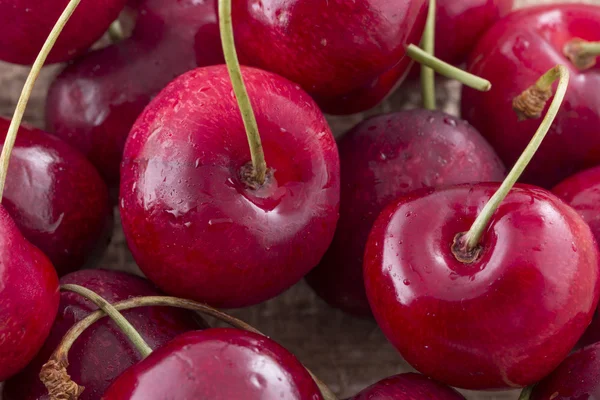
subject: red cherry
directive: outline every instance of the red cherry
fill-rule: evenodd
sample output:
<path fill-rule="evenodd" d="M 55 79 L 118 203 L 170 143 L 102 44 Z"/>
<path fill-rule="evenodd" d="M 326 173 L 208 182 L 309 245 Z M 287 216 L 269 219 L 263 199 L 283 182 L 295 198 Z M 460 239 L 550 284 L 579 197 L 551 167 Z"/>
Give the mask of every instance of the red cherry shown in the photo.
<path fill-rule="evenodd" d="M 489 145 L 473 127 L 459 119 L 437 111 L 413 110 L 374 117 L 363 122 L 341 138 L 338 143 L 341 166 L 341 189 L 340 220 L 331 246 L 317 268 L 307 276 L 308 283 L 329 303 L 353 314 L 367 316 L 371 314 L 363 283 L 363 255 L 370 230 L 375 220 L 384 207 L 402 195 L 421 188 L 473 182 L 500 181 L 504 178 L 504 167 Z"/>
<path fill-rule="evenodd" d="M 182 334 L 154 352 L 145 359 L 127 370 L 111 385 L 102 398 L 106 400 L 149 400 L 171 398 L 186 398 L 220 400 L 242 399 L 247 400 L 262 399 L 321 400 L 322 396 L 308 372 L 291 353 L 273 341 L 261 335 L 240 330 L 220 328 Z"/>
<path fill-rule="evenodd" d="M 487 94 L 464 88 L 462 103 L 462 115 L 478 129 L 490 142 L 506 165 L 512 165 L 534 133 L 539 122 L 534 120 L 520 122 L 511 115 L 512 100 L 525 89 L 546 70 L 557 63 L 566 63 L 573 77 L 564 105 L 544 143 L 523 176 L 523 181 L 549 188 L 576 172 L 600 163 L 600 136 L 596 127 L 600 125 L 600 100 L 595 89 L 600 83 L 600 69 L 597 67 L 581 71 L 562 55 L 566 44 L 577 38 L 593 41 L 600 40 L 600 7 L 580 4 L 537 7 L 516 12 L 500 21 L 488 31 L 471 55 L 468 68 L 470 72 L 488 79 L 492 82 L 494 89 Z"/>
<path fill-rule="evenodd" d="M 0 60 L 21 64 L 32 64 L 55 23 L 69 2 L 69 0 L 41 1 L 20 0 L 0 1 L 0 26 L 2 26 L 2 35 L 0 35 Z M 125 5 L 126 0 L 97 0 L 93 1 L 82 1 L 54 47 L 48 58 L 49 63 L 61 62 L 73 59 L 85 51 L 98 39 L 103 35 Z"/>
<path fill-rule="evenodd" d="M 422 375 L 414 373 L 407 373 L 384 379 L 365 389 L 348 400 L 389 400 L 393 399 L 404 400 L 422 400 L 426 399 L 443 400 L 466 400 L 463 396 L 453 389 L 432 380 Z"/>
<path fill-rule="evenodd" d="M 0 309 L 0 367 L 0 381 L 4 381 L 24 368 L 33 358 L 42 346 L 48 335 L 57 312 L 59 299 L 58 277 L 51 263 L 43 253 L 25 239 L 3 206 L 0 206 L 0 298 L 2 302 Z"/>
<path fill-rule="evenodd" d="M 120 163 L 126 138 L 137 117 L 154 96 L 175 77 L 196 67 L 223 63 L 214 1 L 177 1 L 145 0 L 140 10 L 135 29 L 131 37 L 116 44 L 90 53 L 69 66 L 59 75 L 50 88 L 47 101 L 46 120 L 48 129 L 83 152 L 98 169 L 111 187 L 118 188 Z"/>

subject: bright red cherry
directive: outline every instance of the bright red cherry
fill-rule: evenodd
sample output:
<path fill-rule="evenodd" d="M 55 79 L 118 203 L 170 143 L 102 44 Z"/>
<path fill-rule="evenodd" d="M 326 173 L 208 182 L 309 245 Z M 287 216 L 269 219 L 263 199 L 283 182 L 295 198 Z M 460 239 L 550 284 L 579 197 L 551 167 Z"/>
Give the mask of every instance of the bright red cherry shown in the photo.
<path fill-rule="evenodd" d="M 278 344 L 263 336 L 242 330 L 221 328 L 189 333 L 181 335 L 157 350 L 144 360 L 125 371 L 110 387 L 102 398 L 106 400 L 156 400 L 169 398 L 225 400 L 238 399 L 250 400 L 269 399 L 304 400 L 321 400 L 322 396 L 308 372 L 292 354 Z"/>
<path fill-rule="evenodd" d="M 600 40 L 600 7 L 581 4 L 567 4 L 530 8 L 516 12 L 501 20 L 487 32 L 470 57 L 468 71 L 492 81 L 494 89 L 486 94 L 465 88 L 462 100 L 462 115 L 485 136 L 508 167 L 513 164 L 534 133 L 539 120 L 521 121 L 511 117 L 513 99 L 529 86 L 544 72 L 557 63 L 563 63 L 569 67 L 572 78 L 563 107 L 545 141 L 524 174 L 523 181 L 549 188 L 576 172 L 600 163 L 600 135 L 597 128 L 600 124 L 600 99 L 595 88 L 600 85 L 600 70 L 598 66 L 580 71 L 563 54 L 566 45 L 575 39 L 594 41 Z"/>
<path fill-rule="evenodd" d="M 142 359 L 127 337 L 108 318 L 104 318 L 90 327 L 79 337 L 70 351 L 68 371 L 72 379 L 86 388 L 79 400 L 98 400 L 111 383 L 125 370 Z M 48 339 L 34 360 L 22 372 L 6 382 L 2 395 L 4 400 L 39 400 L 47 398 L 47 390 L 38 377 L 43 364 L 46 363 L 68 330 L 77 322 L 84 318 L 98 308 L 80 295 L 70 292 L 63 292 L 60 296 L 60 305 L 59 312 Z M 182 333 L 208 326 L 204 321 L 195 322 L 197 317 L 192 313 L 173 308 L 155 307 L 148 307 L 122 311 L 123 314 L 152 348 L 158 348 Z M 61 284 L 75 284 L 90 289 L 112 303 L 140 296 L 157 296 L 161 294 L 151 283 L 144 279 L 121 272 L 102 270 L 84 270 L 67 275 L 61 279 Z"/>
<path fill-rule="evenodd" d="M 379 213 L 390 203 L 402 195 L 417 189 L 463 183 L 501 181 L 505 175 L 504 167 L 493 150 L 477 131 L 466 122 L 441 112 L 422 110 L 413 110 L 374 117 L 361 123 L 341 138 L 338 143 L 341 166 L 341 191 L 340 220 L 331 246 L 318 266 L 307 277 L 309 284 L 326 300 L 331 304 L 353 314 L 367 316 L 371 314 L 363 283 L 363 255 L 370 230 Z"/>
<path fill-rule="evenodd" d="M 438 400 L 466 400 L 463 396 L 455 390 L 445 385 L 439 383 L 419 374 L 413 373 L 407 373 L 394 376 L 384 379 L 365 389 L 348 400 L 391 400 L 395 399 L 402 400 L 423 400 L 427 399 Z"/>
<path fill-rule="evenodd" d="M 339 159 L 336 144 L 324 117 L 310 97 L 296 85 L 274 74 L 251 68 L 242 68 L 244 79 L 254 108 L 269 172 L 265 184 L 259 185 L 249 179 L 251 157 L 247 138 L 226 66 L 215 66 L 196 69 L 174 80 L 147 107 L 134 126 L 126 143 L 121 178 L 121 213 L 125 235 L 138 265 L 151 280 L 167 293 L 221 307 L 240 307 L 258 303 L 275 296 L 297 282 L 318 263 L 331 242 L 338 217 L 339 191 Z"/>
<path fill-rule="evenodd" d="M 214 0 L 204 1 L 188 0 L 180 1 L 145 0 L 139 9 L 135 29 L 131 37 L 111 46 L 90 53 L 67 67 L 56 79 L 49 90 L 46 112 L 46 122 L 48 130 L 75 146 L 86 155 L 98 169 L 111 188 L 118 188 L 120 163 L 126 138 L 136 119 L 153 97 L 177 76 L 196 67 L 223 63 Z"/>
<path fill-rule="evenodd" d="M 330 0 L 318 3 L 302 0 L 281 1 L 277 0 L 242 0 L 234 2 L 233 21 L 236 37 L 236 44 L 242 64 L 256 66 L 279 74 L 297 83 L 315 98 L 320 107 L 327 113 L 347 114 L 363 111 L 376 105 L 405 77 L 411 64 L 411 59 L 406 56 L 406 46 L 412 43 L 418 45 L 424 29 L 428 9 L 426 0 L 373 0 L 354 2 L 343 0 Z"/>
<path fill-rule="evenodd" d="M 2 35 L 0 35 L 0 60 L 21 64 L 32 64 L 54 25 L 70 0 L 37 1 L 25 0 L 8 0 L 0 2 L 0 26 L 2 26 Z M 66 26 L 48 58 L 48 63 L 53 63 L 71 60 L 85 51 L 106 32 L 109 26 L 117 17 L 125 4 L 127 0 L 96 0 L 94 1 L 82 1 Z"/>

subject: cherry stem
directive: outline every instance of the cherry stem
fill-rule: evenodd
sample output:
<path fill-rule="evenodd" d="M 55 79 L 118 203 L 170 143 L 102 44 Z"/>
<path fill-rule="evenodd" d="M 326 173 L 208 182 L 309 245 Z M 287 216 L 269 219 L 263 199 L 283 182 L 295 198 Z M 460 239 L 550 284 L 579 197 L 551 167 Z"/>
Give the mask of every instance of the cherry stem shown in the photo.
<path fill-rule="evenodd" d="M 573 39 L 564 46 L 564 53 L 578 69 L 585 70 L 594 67 L 597 61 L 597 57 L 600 56 L 600 42 L 590 42 L 580 39 Z"/>
<path fill-rule="evenodd" d="M 498 189 L 479 214 L 471 227 L 464 237 L 463 245 L 468 253 L 477 248 L 482 236 L 494 213 L 518 180 L 540 146 L 555 119 L 564 99 L 567 89 L 569 81 L 569 73 L 567 68 L 563 65 L 558 65 L 546 73 L 536 84 L 537 85 L 541 82 L 551 83 L 559 79 L 559 83 L 554 98 L 544 119 L 528 145 L 515 164 L 511 171 Z"/>
<path fill-rule="evenodd" d="M 424 108 L 430 110 L 436 110 L 435 71 L 423 63 L 421 66 L 421 80 L 423 103 Z M 435 50 L 435 34 L 436 12 L 436 0 L 429 0 L 429 8 L 427 21 L 422 40 L 422 46 L 423 50 L 432 56 L 434 56 Z"/>
<path fill-rule="evenodd" d="M 411 43 L 407 48 L 407 55 L 417 62 L 431 68 L 439 74 L 449 78 L 457 80 L 467 86 L 480 91 L 488 91 L 492 88 L 491 82 L 449 64 L 435 57 Z"/>
<path fill-rule="evenodd" d="M 112 305 L 113 308 L 119 311 L 142 307 L 162 306 L 163 307 L 174 307 L 202 313 L 218 319 L 236 328 L 252 332 L 260 335 L 267 336 L 248 324 L 238 319 L 209 306 L 189 300 L 172 297 L 162 296 L 147 296 L 134 298 L 119 302 Z M 52 355 L 48 363 L 43 366 L 40 377 L 50 392 L 53 388 L 48 385 L 57 382 L 49 382 L 48 376 L 56 377 L 50 369 L 60 368 L 64 369 L 61 379 L 60 385 L 65 386 L 73 385 L 79 387 L 73 382 L 72 382 L 66 373 L 66 368 L 68 365 L 68 353 L 77 338 L 88 328 L 100 319 L 106 317 L 106 313 L 101 309 L 90 314 L 85 318 L 73 325 L 65 335 L 61 342 Z M 319 388 L 323 396 L 324 400 L 338 400 L 334 393 L 308 369 L 307 370 Z"/>
<path fill-rule="evenodd" d="M 530 400 L 531 395 L 533 391 L 533 386 L 528 386 L 523 389 L 520 395 L 518 400 Z"/>
<path fill-rule="evenodd" d="M 42 68 L 48 56 L 64 27 L 74 12 L 81 0 L 70 0 L 70 1 L 53 28 L 42 47 L 33 65 L 25 83 L 18 101 L 17 106 L 10 124 L 0 156 L 0 199 L 1 201 L 4 189 L 11 155 L 22 119 L 34 86 Z"/>
<path fill-rule="evenodd" d="M 108 30 L 108 33 L 111 40 L 114 43 L 118 42 L 123 40 L 125 36 L 121 22 L 117 19 L 110 26 Z"/>
<path fill-rule="evenodd" d="M 234 92 L 236 97 L 246 132 L 249 144 L 253 169 L 252 174 L 252 178 L 260 185 L 264 184 L 266 178 L 267 168 L 264 153 L 258 128 L 255 116 L 243 78 L 239 61 L 236 53 L 234 35 L 231 12 L 231 4 L 232 0 L 219 0 L 218 5 L 219 13 L 220 31 L 224 56 Z"/>

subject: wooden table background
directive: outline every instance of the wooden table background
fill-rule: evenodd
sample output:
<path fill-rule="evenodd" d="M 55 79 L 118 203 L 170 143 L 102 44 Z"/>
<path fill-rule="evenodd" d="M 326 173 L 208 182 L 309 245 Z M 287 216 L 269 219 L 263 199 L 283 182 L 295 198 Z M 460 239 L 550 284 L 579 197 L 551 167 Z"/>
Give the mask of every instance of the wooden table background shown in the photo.
<path fill-rule="evenodd" d="M 329 307 L 310 290 L 305 283 L 301 282 L 277 298 L 260 305 L 240 310 L 231 310 L 232 314 L 246 321 L 288 348 L 308 367 L 342 397 L 353 395 L 365 387 L 385 377 L 412 370 L 387 341 L 373 321 L 356 319 Z M 331 117 L 330 122 L 335 133 L 340 134 L 368 115 L 418 107 L 421 101 L 417 84 L 405 84 L 385 103 L 366 114 L 347 117 Z M 0 115 L 10 117 L 15 107 L 18 96 L 29 69 L 0 62 Z M 48 66 L 41 74 L 25 116 L 25 121 L 39 127 L 43 127 L 44 106 L 47 88 L 53 77 L 63 66 Z M 119 223 L 117 222 L 112 242 L 101 264 L 102 267 L 124 270 L 140 273 L 127 248 Z M 458 114 L 459 86 L 456 82 L 439 82 L 438 87 L 439 106 L 449 113 Z M 517 399 L 519 391 L 491 393 L 464 392 L 468 400 L 510 400 Z M 516 0 L 517 8 L 535 4 L 559 2 L 554 0 Z M 583 2 L 600 4 L 600 0 L 562 0 L 561 2 Z"/>

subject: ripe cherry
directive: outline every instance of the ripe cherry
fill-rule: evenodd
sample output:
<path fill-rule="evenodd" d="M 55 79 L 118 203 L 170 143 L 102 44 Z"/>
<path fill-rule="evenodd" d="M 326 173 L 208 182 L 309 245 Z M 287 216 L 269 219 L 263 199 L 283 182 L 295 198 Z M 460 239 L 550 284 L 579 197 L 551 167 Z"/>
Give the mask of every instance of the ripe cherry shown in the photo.
<path fill-rule="evenodd" d="M 445 385 L 439 383 L 419 374 L 413 373 L 407 373 L 405 374 L 397 375 L 384 379 L 365 389 L 355 396 L 347 400 L 389 400 L 393 399 L 404 400 L 422 400 L 426 399 L 439 400 L 466 400 L 463 396 L 455 390 Z"/>

